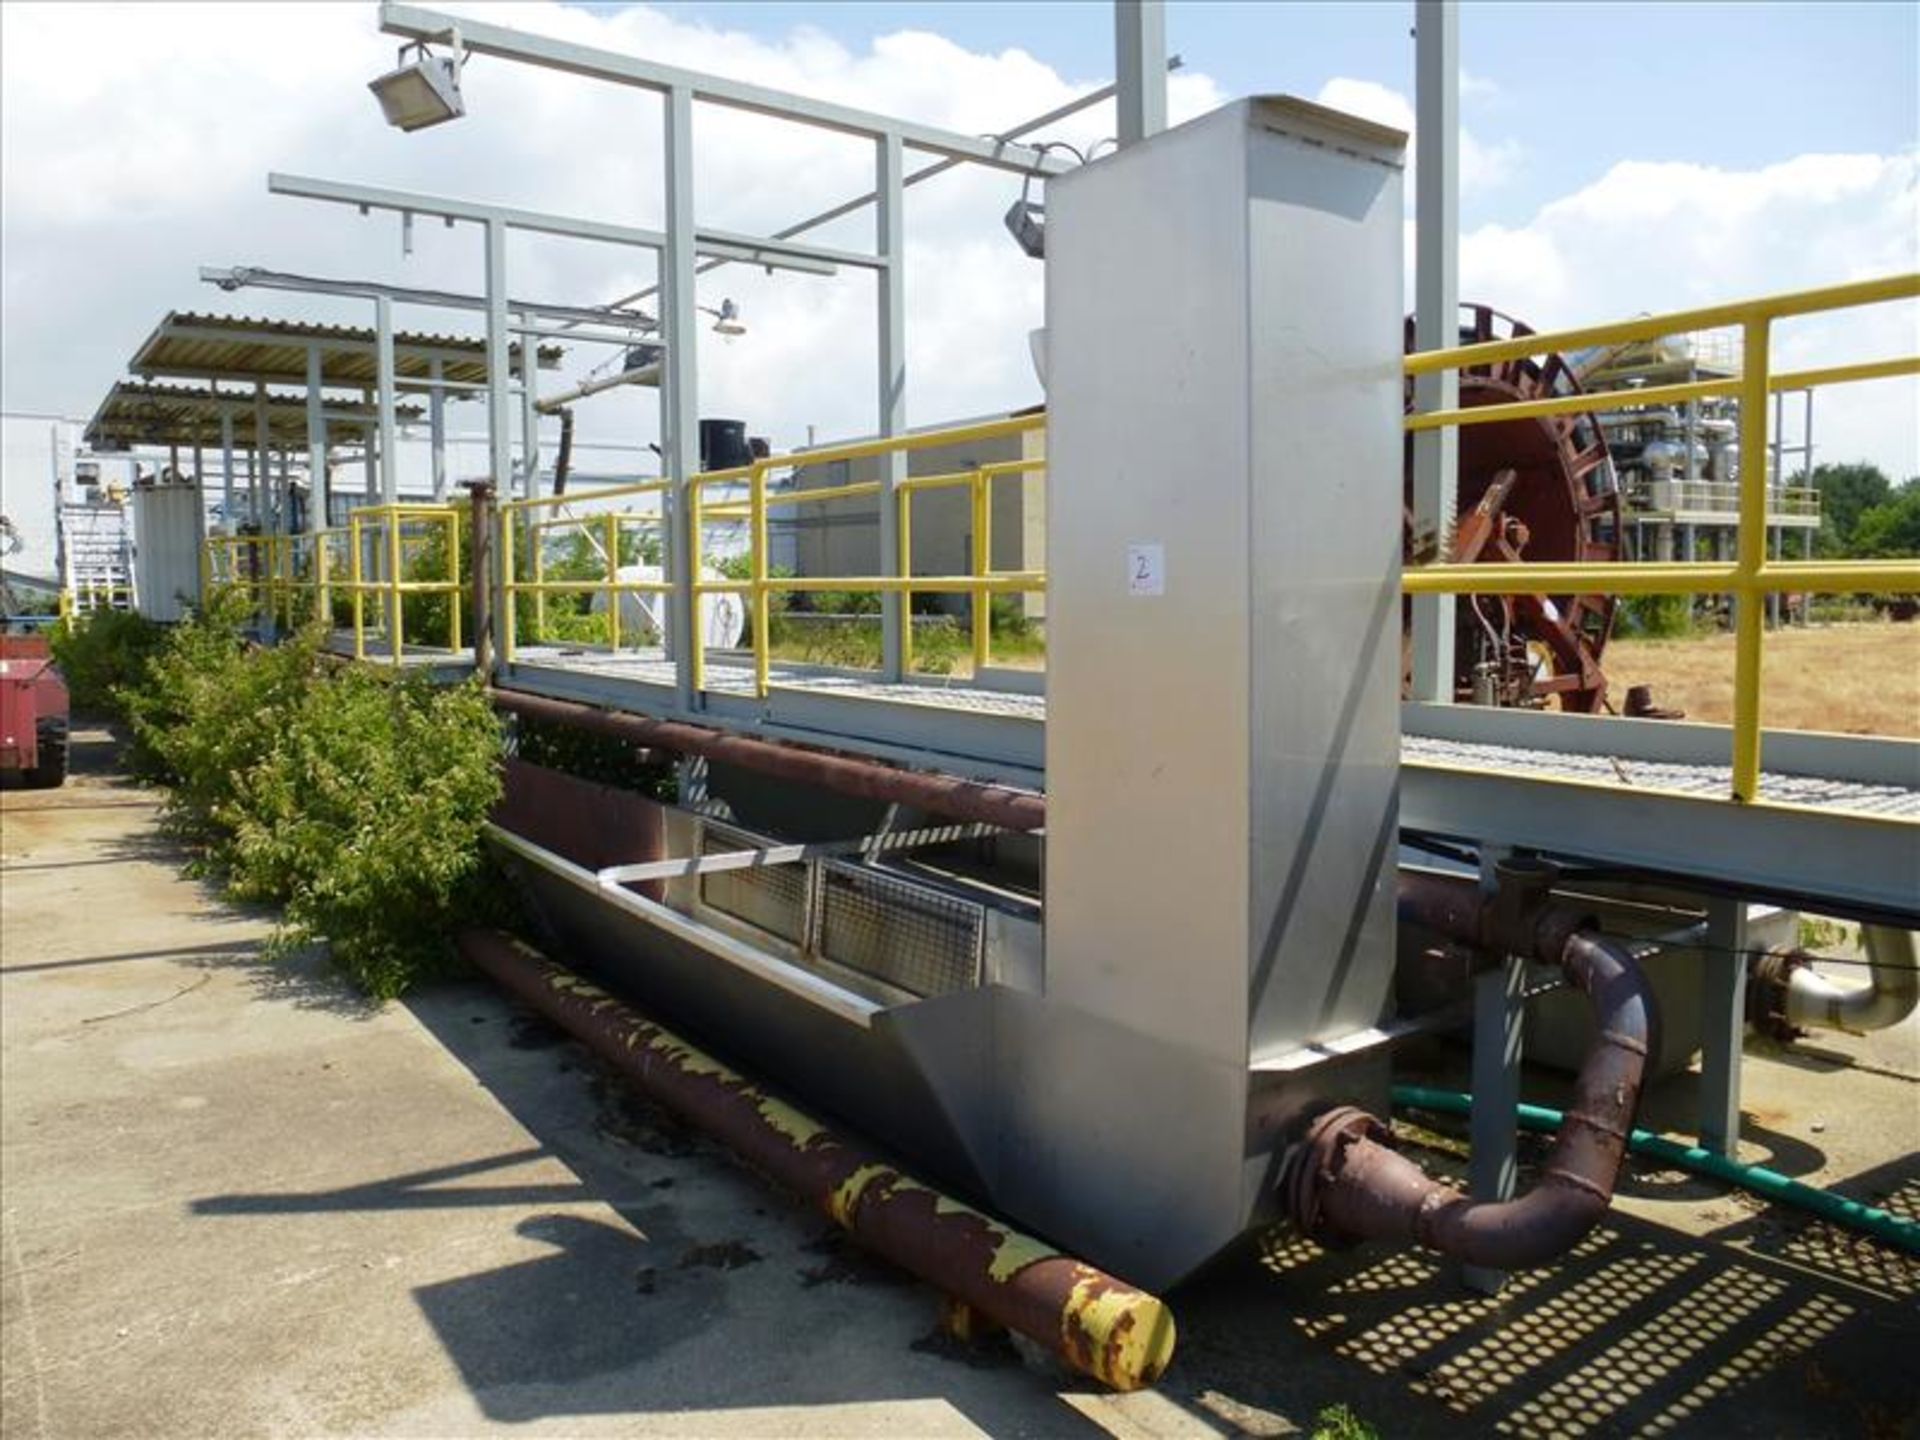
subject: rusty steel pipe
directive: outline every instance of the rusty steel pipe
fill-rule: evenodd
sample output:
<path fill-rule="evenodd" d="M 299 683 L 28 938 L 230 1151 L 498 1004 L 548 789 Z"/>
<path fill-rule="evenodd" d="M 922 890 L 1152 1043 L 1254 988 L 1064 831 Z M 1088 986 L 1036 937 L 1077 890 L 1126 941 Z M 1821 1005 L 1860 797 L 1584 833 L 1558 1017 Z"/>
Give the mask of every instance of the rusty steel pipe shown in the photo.
<path fill-rule="evenodd" d="M 864 1245 L 993 1321 L 1026 1336 L 1077 1369 L 1120 1391 L 1154 1384 L 1173 1356 L 1175 1323 L 1164 1302 L 948 1198 L 813 1120 L 525 943 L 495 931 L 473 929 L 460 936 L 460 953 L 521 1002 L 573 1034 L 657 1102 L 714 1135 L 770 1180 L 816 1204 Z"/>
<path fill-rule="evenodd" d="M 818 786 L 858 798 L 904 805 L 950 818 L 986 824 L 1013 831 L 1035 831 L 1045 828 L 1045 797 L 950 776 L 907 770 L 876 761 L 727 733 L 706 727 L 609 710 L 495 687 L 488 692 L 495 707 L 505 712 L 724 763 L 798 783 Z"/>
<path fill-rule="evenodd" d="M 1401 915 L 1460 942 L 1505 953 L 1531 953 L 1560 965 L 1572 987 L 1589 997 L 1599 1031 L 1576 1079 L 1574 1099 L 1538 1182 L 1528 1193 L 1505 1202 L 1475 1201 L 1427 1175 L 1392 1147 L 1390 1132 L 1378 1118 L 1351 1106 L 1332 1109 L 1315 1118 L 1295 1156 L 1286 1181 L 1293 1217 L 1309 1232 L 1337 1242 L 1387 1240 L 1421 1245 L 1475 1266 L 1508 1271 L 1545 1263 L 1569 1251 L 1605 1214 L 1627 1146 L 1648 1055 L 1654 1015 L 1651 994 L 1637 965 L 1623 948 L 1594 932 L 1587 917 L 1548 900 L 1544 874 L 1529 870 L 1509 878 L 1508 897 L 1481 895 L 1473 881 L 1426 875 L 1401 876 Z"/>

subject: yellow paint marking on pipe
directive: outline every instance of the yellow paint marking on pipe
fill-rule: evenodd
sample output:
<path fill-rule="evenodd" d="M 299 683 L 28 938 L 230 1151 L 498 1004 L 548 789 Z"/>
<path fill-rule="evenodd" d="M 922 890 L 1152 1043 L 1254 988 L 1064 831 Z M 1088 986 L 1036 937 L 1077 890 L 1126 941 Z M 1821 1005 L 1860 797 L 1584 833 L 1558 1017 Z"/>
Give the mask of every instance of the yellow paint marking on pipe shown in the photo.
<path fill-rule="evenodd" d="M 898 1176 L 893 1167 L 871 1162 L 857 1169 L 831 1193 L 827 1202 L 828 1214 L 844 1228 L 852 1231 L 854 1212 L 868 1187 L 888 1176 Z"/>
<path fill-rule="evenodd" d="M 1090 1373 L 1117 1390 L 1132 1391 L 1155 1383 L 1170 1363 L 1176 1344 L 1176 1325 L 1170 1309 L 1160 1299 L 1134 1289 L 1115 1289 L 1107 1278 L 1091 1272 L 1077 1283 L 1062 1316 L 1062 1344 Z"/>

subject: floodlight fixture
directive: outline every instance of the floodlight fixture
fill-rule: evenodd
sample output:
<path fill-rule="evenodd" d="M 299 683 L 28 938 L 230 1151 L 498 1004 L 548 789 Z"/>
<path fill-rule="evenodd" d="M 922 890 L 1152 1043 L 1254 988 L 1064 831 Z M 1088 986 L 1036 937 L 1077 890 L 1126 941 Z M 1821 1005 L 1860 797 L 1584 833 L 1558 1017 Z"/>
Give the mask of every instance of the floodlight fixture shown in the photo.
<path fill-rule="evenodd" d="M 734 299 L 728 298 L 723 300 L 718 308 L 707 306 L 696 307 L 703 313 L 715 316 L 715 323 L 711 328 L 715 333 L 730 338 L 746 333 L 746 328 L 739 318 L 739 309 Z"/>
<path fill-rule="evenodd" d="M 1043 259 L 1045 252 L 1045 212 L 1043 204 L 1031 199 L 1032 174 L 1024 179 L 1020 197 L 1011 205 L 1004 217 L 1004 224 L 1024 253 L 1031 258 Z"/>
<path fill-rule="evenodd" d="M 434 55 L 422 40 L 400 47 L 396 68 L 369 83 L 387 122 L 404 132 L 411 132 L 461 117 L 465 112 L 459 83 L 463 57 L 458 29 L 450 31 L 450 55 Z M 411 51 L 417 56 L 410 62 L 407 57 Z"/>

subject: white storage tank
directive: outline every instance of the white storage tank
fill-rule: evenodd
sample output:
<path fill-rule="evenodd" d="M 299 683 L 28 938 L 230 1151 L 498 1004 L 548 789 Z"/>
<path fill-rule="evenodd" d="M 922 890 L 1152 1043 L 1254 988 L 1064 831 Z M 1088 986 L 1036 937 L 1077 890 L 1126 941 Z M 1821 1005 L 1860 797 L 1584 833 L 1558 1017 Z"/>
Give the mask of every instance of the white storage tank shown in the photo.
<path fill-rule="evenodd" d="M 133 573 L 136 610 L 146 618 L 169 623 L 180 619 L 201 600 L 201 553 L 205 528 L 202 500 L 197 484 L 137 486 L 131 496 L 134 547 Z"/>

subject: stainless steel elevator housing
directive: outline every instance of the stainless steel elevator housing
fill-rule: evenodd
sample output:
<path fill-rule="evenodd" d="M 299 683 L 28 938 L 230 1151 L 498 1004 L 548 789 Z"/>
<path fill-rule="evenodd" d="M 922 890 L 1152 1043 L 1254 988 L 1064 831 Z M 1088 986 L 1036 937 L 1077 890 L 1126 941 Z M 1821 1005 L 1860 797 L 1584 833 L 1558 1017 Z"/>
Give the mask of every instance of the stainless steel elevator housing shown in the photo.
<path fill-rule="evenodd" d="M 1282 1138 L 1307 1103 L 1386 1104 L 1385 1054 L 1323 1059 L 1311 1047 L 1369 1030 L 1387 1015 L 1394 954 L 1393 883 L 1397 841 L 1402 135 L 1301 101 L 1243 100 L 1050 181 L 1047 221 L 1051 513 L 1045 841 L 1010 835 L 894 855 L 820 854 L 665 879 L 653 893 L 501 831 L 553 927 L 619 985 L 1047 1237 L 1143 1285 L 1169 1284 L 1207 1260 L 1270 1206 Z M 664 854 L 705 858 L 928 820 L 855 804 L 830 817 L 749 776 L 710 775 L 712 815 L 663 810 Z"/>

